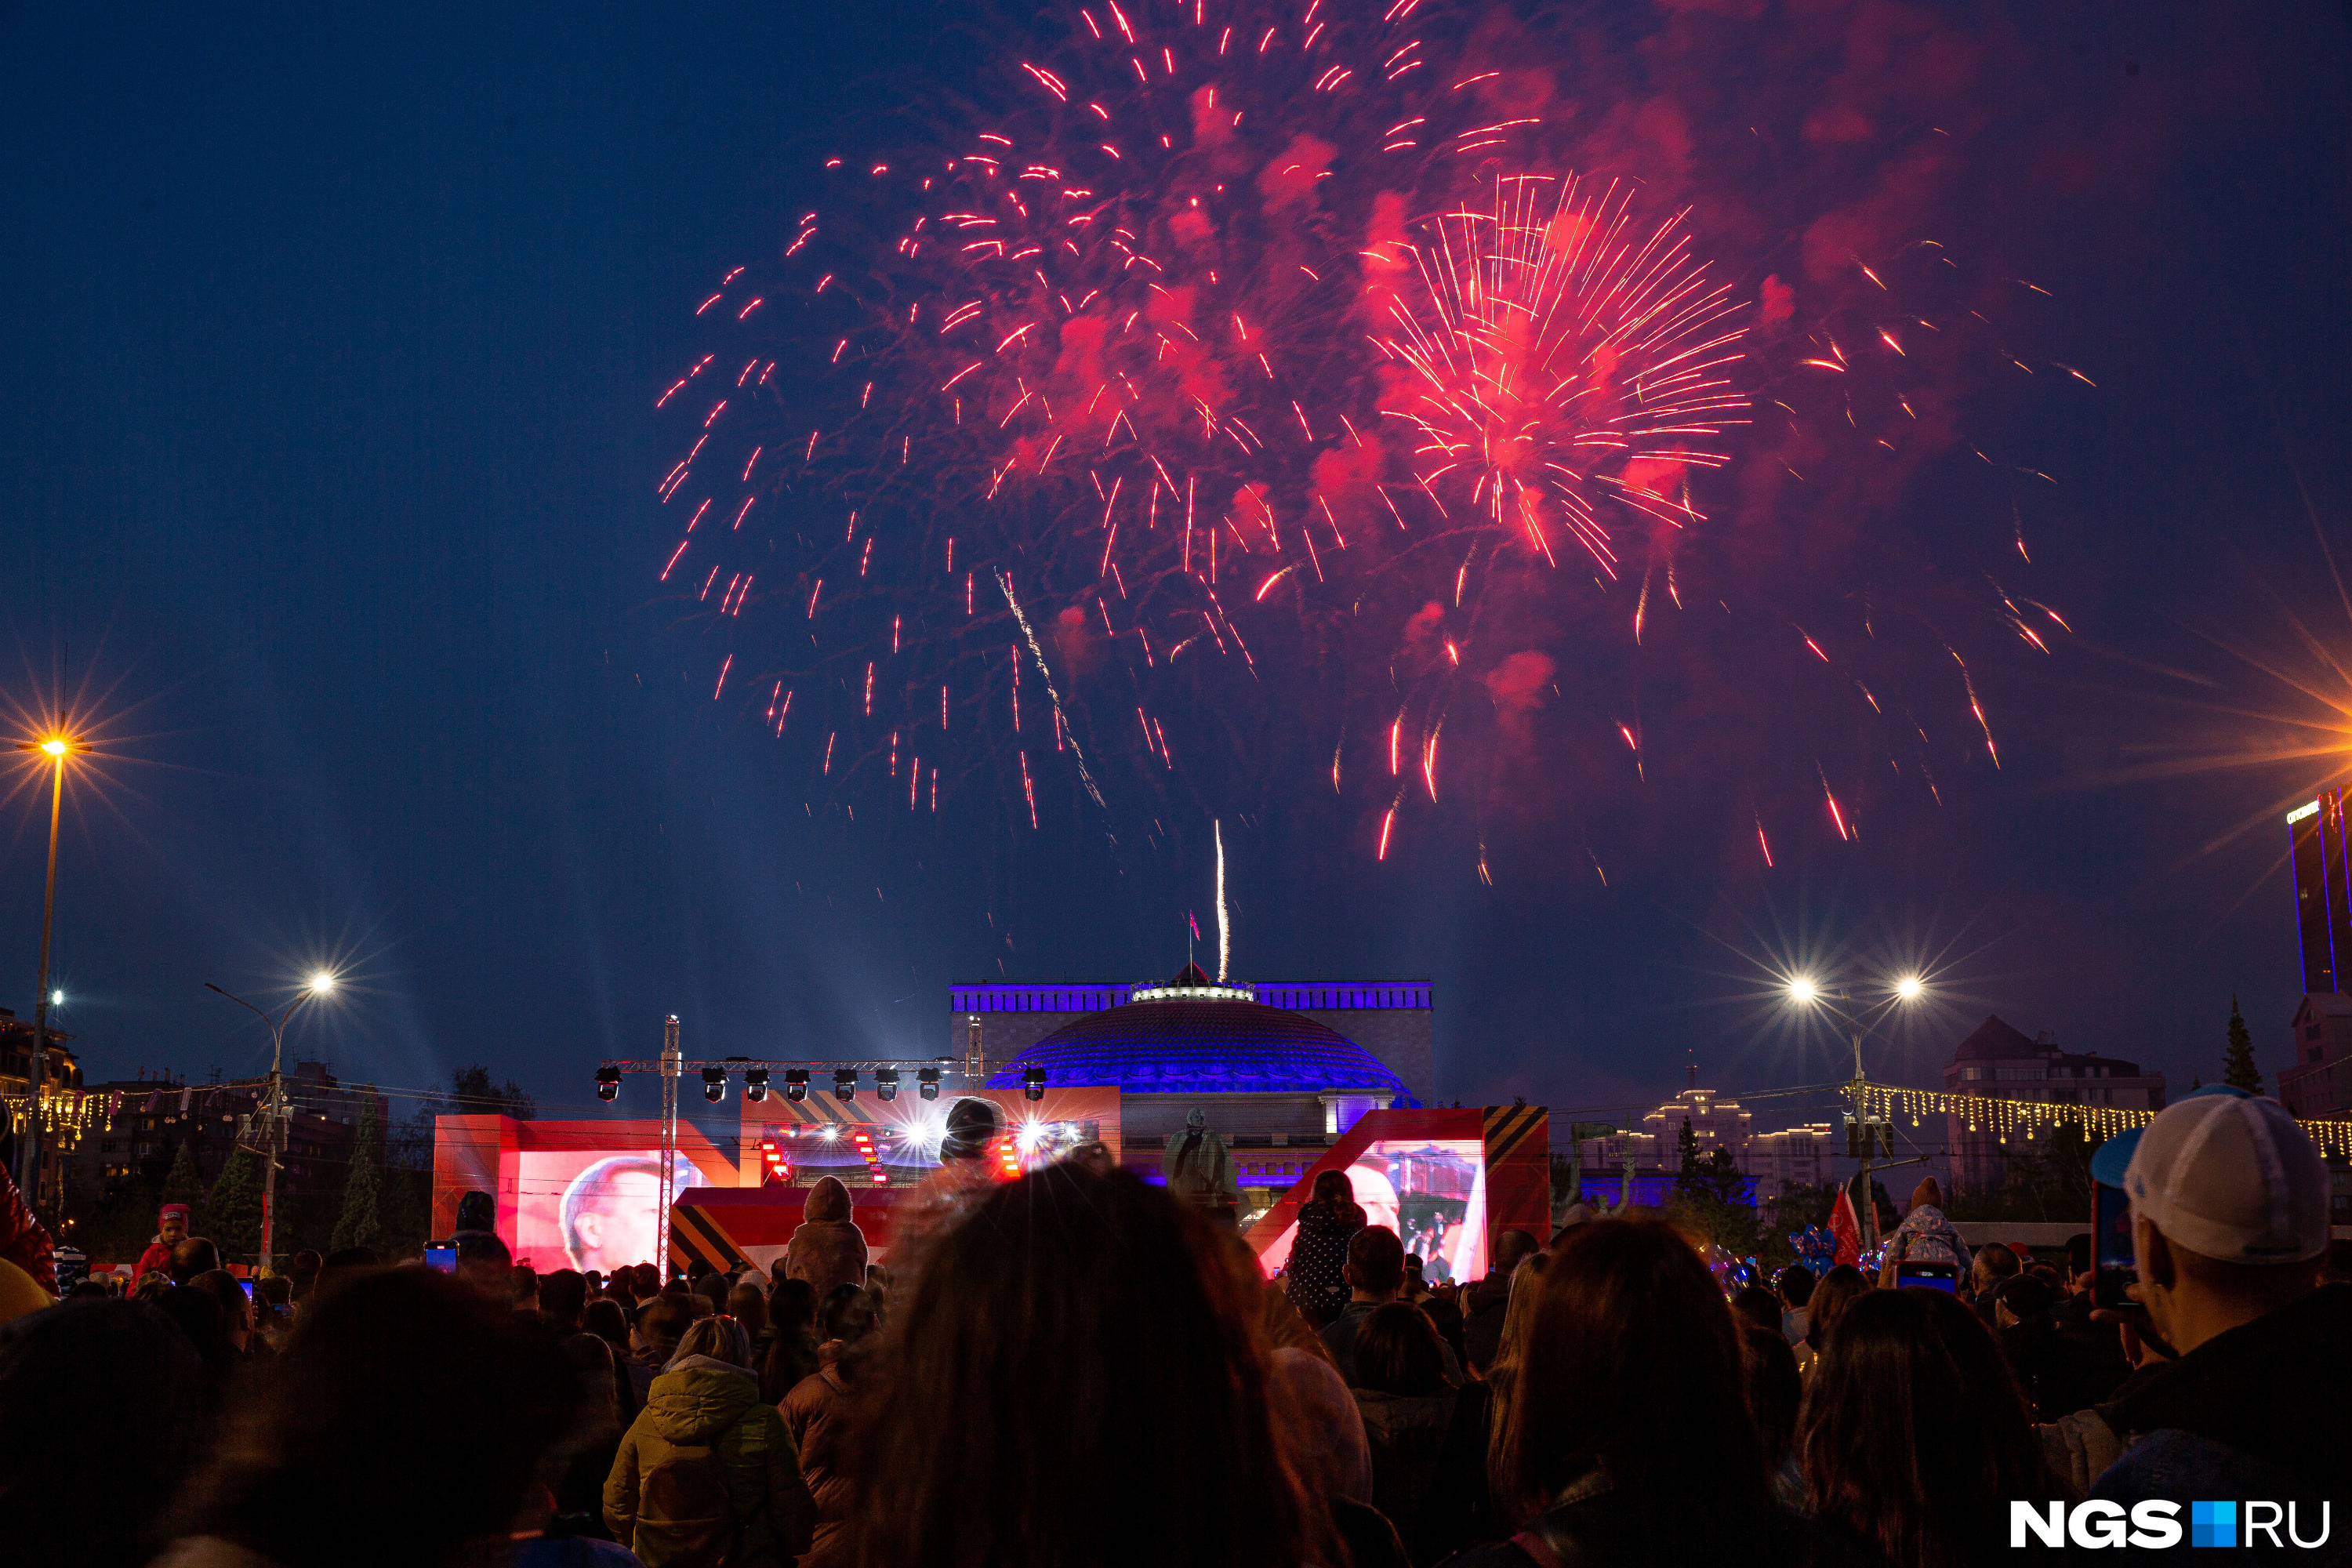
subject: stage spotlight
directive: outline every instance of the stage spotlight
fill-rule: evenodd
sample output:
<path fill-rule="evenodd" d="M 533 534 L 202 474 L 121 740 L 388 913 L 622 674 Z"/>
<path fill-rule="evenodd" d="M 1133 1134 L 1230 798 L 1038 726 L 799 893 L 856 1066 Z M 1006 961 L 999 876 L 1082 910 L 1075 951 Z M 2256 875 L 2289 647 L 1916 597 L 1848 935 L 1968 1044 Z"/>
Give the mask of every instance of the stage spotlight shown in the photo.
<path fill-rule="evenodd" d="M 919 1096 L 926 1100 L 936 1100 L 940 1091 L 940 1073 L 937 1068 L 926 1067 L 919 1069 Z"/>
<path fill-rule="evenodd" d="M 875 1076 L 875 1084 L 877 1099 L 887 1102 L 894 1100 L 898 1089 L 899 1076 L 896 1068 L 877 1068 Z"/>
<path fill-rule="evenodd" d="M 785 1098 L 789 1102 L 798 1103 L 805 1100 L 808 1089 L 809 1075 L 805 1069 L 788 1069 L 785 1073 Z"/>
<path fill-rule="evenodd" d="M 770 1091 L 770 1071 L 765 1068 L 751 1068 L 745 1071 L 745 1095 L 747 1100 L 752 1102 L 765 1102 Z"/>
<path fill-rule="evenodd" d="M 1025 1099 L 1034 1101 L 1042 1100 L 1046 1084 L 1046 1070 L 1040 1067 L 1032 1067 L 1024 1070 L 1023 1077 L 1023 1091 Z"/>
<path fill-rule="evenodd" d="M 724 1068 L 713 1067 L 702 1068 L 701 1074 L 706 1100 L 714 1103 L 724 1100 L 727 1089 L 727 1076 Z"/>
<path fill-rule="evenodd" d="M 596 1074 L 596 1092 L 600 1100 L 610 1102 L 616 1099 L 622 1074 L 617 1067 L 600 1067 Z"/>
<path fill-rule="evenodd" d="M 854 1100 L 857 1080 L 856 1069 L 841 1068 L 834 1072 L 834 1093 L 838 1100 L 845 1102 Z"/>

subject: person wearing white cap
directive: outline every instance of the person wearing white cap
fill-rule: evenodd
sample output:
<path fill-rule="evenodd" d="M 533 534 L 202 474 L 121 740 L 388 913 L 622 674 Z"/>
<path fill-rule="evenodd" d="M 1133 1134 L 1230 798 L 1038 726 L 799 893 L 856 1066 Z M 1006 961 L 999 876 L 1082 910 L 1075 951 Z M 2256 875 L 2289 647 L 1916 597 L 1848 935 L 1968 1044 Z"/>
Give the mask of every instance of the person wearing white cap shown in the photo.
<path fill-rule="evenodd" d="M 2125 1504 L 2162 1498 L 2186 1505 L 2196 1499 L 2294 1500 L 2305 1539 L 2318 1527 L 2322 1500 L 2352 1499 L 2352 1447 L 2342 1442 L 2341 1422 L 2352 1405 L 2352 1285 L 2318 1286 L 2329 1242 L 2330 1174 L 2311 1139 L 2279 1102 L 2218 1085 L 2183 1098 L 2145 1128 L 2108 1141 L 2094 1160 L 2094 1177 L 2127 1193 L 2131 1204 L 2137 1279 L 2129 1292 L 2147 1313 L 2142 1334 L 2162 1341 L 2179 1359 L 2134 1382 L 2098 1413 L 2126 1448 L 2093 1484 L 2090 1496 Z"/>

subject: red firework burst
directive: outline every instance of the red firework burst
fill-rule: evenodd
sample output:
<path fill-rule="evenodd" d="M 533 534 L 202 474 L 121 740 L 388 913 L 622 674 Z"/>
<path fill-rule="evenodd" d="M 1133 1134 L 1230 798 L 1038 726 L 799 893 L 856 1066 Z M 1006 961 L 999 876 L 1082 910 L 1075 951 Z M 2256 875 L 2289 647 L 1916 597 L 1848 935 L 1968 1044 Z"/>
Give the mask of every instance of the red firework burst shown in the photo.
<path fill-rule="evenodd" d="M 1614 180 L 1597 191 L 1577 178 L 1519 174 L 1496 181 L 1490 211 L 1449 211 L 1419 226 L 1418 243 L 1385 263 L 1405 276 L 1391 299 L 1379 346 L 1395 363 L 1382 415 L 1413 427 L 1412 478 L 1442 512 L 1450 493 L 1554 564 L 1553 532 L 1564 529 L 1612 578 L 1618 574 L 1611 515 L 1628 513 L 1674 526 L 1699 518 L 1683 479 L 1686 468 L 1721 467 L 1727 454 L 1705 446 L 1744 414 L 1748 401 L 1731 380 L 1746 314 L 1726 286 L 1710 285 L 1675 216 L 1647 230 L 1634 225 L 1630 188 Z"/>

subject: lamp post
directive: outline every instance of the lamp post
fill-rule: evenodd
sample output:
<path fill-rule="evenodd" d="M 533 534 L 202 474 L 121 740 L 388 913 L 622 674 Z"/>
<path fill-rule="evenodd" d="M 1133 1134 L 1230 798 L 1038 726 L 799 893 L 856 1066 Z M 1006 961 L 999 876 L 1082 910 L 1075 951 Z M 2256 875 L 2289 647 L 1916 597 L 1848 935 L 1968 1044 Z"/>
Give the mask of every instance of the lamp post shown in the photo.
<path fill-rule="evenodd" d="M 1867 1084 L 1862 1052 L 1863 1037 L 1901 1005 L 1919 999 L 1925 992 L 1925 983 L 1916 974 L 1899 976 L 1866 1018 L 1855 1015 L 1849 990 L 1841 986 L 1833 1001 L 1813 977 L 1799 973 L 1790 978 L 1785 988 L 1789 999 L 1799 1005 L 1818 1007 L 1832 1016 L 1847 1032 L 1853 1054 L 1853 1073 L 1847 1090 L 1853 1103 L 1853 1120 L 1864 1133 L 1859 1172 L 1867 1215 L 1856 1216 L 1864 1220 L 1865 1244 L 1874 1244 L 1876 1237 L 1876 1205 L 1869 1182 L 1874 1135 L 1869 1130 L 1864 1095 Z"/>
<path fill-rule="evenodd" d="M 274 1187 L 283 1145 L 282 1033 L 293 1012 L 307 1001 L 328 994 L 335 988 L 336 976 L 323 970 L 313 973 L 302 990 L 274 1021 L 264 1010 L 207 981 L 205 986 L 260 1017 L 272 1035 L 273 1051 L 265 1115 L 264 1156 L 265 1160 L 260 1241 L 260 1266 L 265 1272 L 274 1268 Z"/>
<path fill-rule="evenodd" d="M 64 769 L 68 759 L 89 749 L 79 737 L 58 731 L 37 741 L 20 742 L 19 750 L 45 758 L 52 773 L 52 801 L 38 968 L 34 1047 L 28 1078 L 27 1104 L 25 1127 L 17 1142 L 17 1184 L 37 1215 L 40 1201 L 40 1113 L 47 1077 L 47 1021 L 50 1005 L 49 973 Z"/>

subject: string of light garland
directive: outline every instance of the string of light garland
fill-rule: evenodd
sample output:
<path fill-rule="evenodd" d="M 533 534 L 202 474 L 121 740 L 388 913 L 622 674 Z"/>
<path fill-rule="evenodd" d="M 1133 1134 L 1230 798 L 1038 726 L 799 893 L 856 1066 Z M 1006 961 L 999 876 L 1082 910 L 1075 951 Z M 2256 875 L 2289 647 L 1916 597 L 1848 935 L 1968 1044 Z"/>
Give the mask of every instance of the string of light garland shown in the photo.
<path fill-rule="evenodd" d="M 102 1131 L 111 1131 L 103 1096 L 95 1092 L 45 1087 L 41 1098 L 41 1130 L 46 1138 L 61 1141 L 64 1147 L 70 1148 L 78 1144 L 95 1121 Z M 4 1097 L 11 1131 L 21 1129 L 30 1102 L 29 1093 Z"/>
<path fill-rule="evenodd" d="M 1968 1132 L 1993 1132 L 2005 1144 L 2013 1133 L 2029 1142 L 2071 1121 L 2101 1139 L 2151 1123 L 2158 1112 L 2104 1106 L 2017 1100 L 1926 1090 L 1864 1083 L 1857 1091 L 1864 1116 L 1889 1120 L 1906 1116 L 1916 1128 L 1924 1115 L 1948 1115 L 1959 1120 Z M 2352 1159 L 2352 1121 L 2297 1120 L 2325 1155 Z"/>

